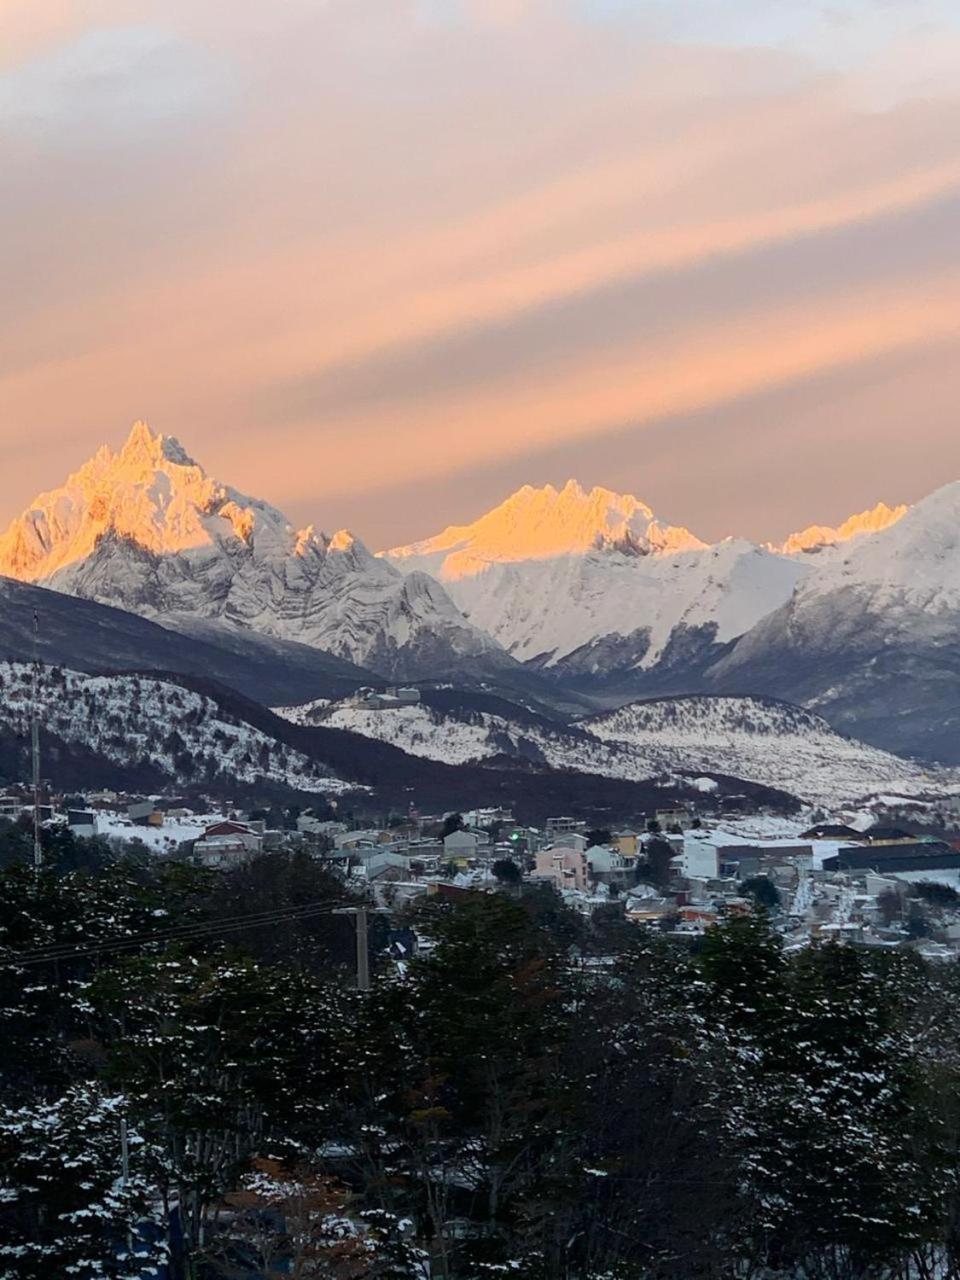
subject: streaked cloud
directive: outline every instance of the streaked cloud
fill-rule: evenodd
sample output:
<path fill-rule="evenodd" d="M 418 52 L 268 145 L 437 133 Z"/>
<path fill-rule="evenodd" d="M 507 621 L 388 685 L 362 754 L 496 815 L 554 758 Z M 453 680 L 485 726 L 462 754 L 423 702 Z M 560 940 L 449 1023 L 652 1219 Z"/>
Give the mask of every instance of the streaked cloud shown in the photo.
<path fill-rule="evenodd" d="M 843 398 L 850 430 L 843 468 L 824 468 L 825 503 L 809 518 L 841 520 L 854 477 L 850 438 L 870 447 L 871 388 L 886 368 L 921 368 L 960 337 L 955 231 L 960 213 L 960 62 L 955 15 L 931 0 L 845 8 L 843 18 L 805 0 L 657 5 L 525 0 L 336 0 L 228 7 L 222 0 L 104 3 L 65 7 L 31 36 L 28 8 L 11 7 L 11 54 L 0 62 L 0 160 L 6 180 L 0 215 L 0 410 L 13 477 L 0 492 L 5 516 L 137 416 L 181 437 L 219 474 L 322 525 L 350 523 L 377 545 L 431 532 L 423 485 L 441 495 L 473 473 L 536 483 L 562 454 L 565 471 L 613 484 L 655 438 L 671 517 L 696 524 L 682 503 L 691 417 L 715 416 L 708 449 L 738 452 L 746 439 L 793 456 Z M 911 431 L 955 470 L 959 453 L 938 401 L 910 405 Z M 772 422 L 761 442 L 744 425 L 762 398 Z M 912 475 L 898 454 L 889 477 L 909 489 Z M 723 515 L 721 491 L 704 514 L 699 529 Z M 586 474 L 597 456 L 609 458 L 610 475 Z M 673 422 L 677 437 L 672 471 L 665 445 Z"/>

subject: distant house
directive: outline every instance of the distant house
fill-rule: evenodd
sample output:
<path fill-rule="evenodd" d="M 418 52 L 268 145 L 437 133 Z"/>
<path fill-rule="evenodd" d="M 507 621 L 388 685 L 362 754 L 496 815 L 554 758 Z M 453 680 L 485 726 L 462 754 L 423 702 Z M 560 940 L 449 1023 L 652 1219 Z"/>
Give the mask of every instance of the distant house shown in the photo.
<path fill-rule="evenodd" d="M 368 881 L 404 881 L 409 880 L 411 872 L 410 859 L 394 852 L 384 852 L 375 854 L 364 863 Z"/>
<path fill-rule="evenodd" d="M 721 847 L 718 851 L 720 875 L 733 877 L 743 880 L 765 873 L 773 866 L 793 861 L 811 868 L 813 863 L 813 850 L 811 844 L 799 845 L 779 845 L 763 846 L 741 845 Z"/>
<path fill-rule="evenodd" d="M 655 820 L 665 832 L 673 828 L 682 829 L 690 823 L 691 819 L 690 810 L 675 808 L 658 810 L 655 814 Z"/>
<path fill-rule="evenodd" d="M 607 845 L 595 845 L 585 849 L 585 857 L 593 877 L 625 869 L 626 861 L 618 849 Z"/>
<path fill-rule="evenodd" d="M 162 826 L 164 821 L 164 814 L 153 801 L 144 801 L 130 804 L 127 809 L 127 815 L 131 822 L 136 825 L 156 827 Z"/>
<path fill-rule="evenodd" d="M 205 867 L 225 869 L 242 863 L 262 851 L 262 837 L 245 824 L 230 820 L 224 820 L 208 827 L 201 838 L 194 842 L 193 858 Z"/>
<path fill-rule="evenodd" d="M 585 851 L 561 846 L 554 846 L 553 848 L 542 850 L 535 855 L 535 868 L 531 875 L 531 879 L 548 882 L 558 889 L 568 888 L 584 891 L 588 888 L 589 872 Z"/>
<path fill-rule="evenodd" d="M 412 687 L 396 687 L 387 691 L 388 696 L 394 698 L 399 705 L 416 705 L 420 703 L 421 699 L 421 694 L 419 689 Z"/>
<path fill-rule="evenodd" d="M 297 819 L 297 829 L 301 834 L 316 835 L 322 835 L 334 838 L 347 831 L 346 823 L 321 818 L 309 811 L 299 815 Z"/>
<path fill-rule="evenodd" d="M 20 816 L 24 809 L 24 803 L 22 798 L 18 796 L 8 795 L 0 796 L 0 817 L 12 820 L 16 820 Z"/>
<path fill-rule="evenodd" d="M 612 843 L 625 858 L 636 858 L 640 851 L 640 838 L 637 832 L 630 831 L 622 831 L 613 835 Z"/>
<path fill-rule="evenodd" d="M 586 825 L 583 821 L 566 816 L 546 818 L 545 828 L 547 835 L 551 837 L 570 832 L 583 833 L 586 829 Z"/>
<path fill-rule="evenodd" d="M 384 710 L 399 707 L 419 705 L 421 698 L 419 689 L 408 687 L 395 687 L 380 691 L 369 689 L 360 689 L 357 694 L 357 703 L 363 710 Z"/>
<path fill-rule="evenodd" d="M 649 896 L 645 897 L 634 897 L 629 900 L 626 907 L 626 918 L 637 924 L 654 923 L 666 917 L 679 914 L 676 900 L 672 898 Z"/>
<path fill-rule="evenodd" d="M 862 833 L 842 823 L 824 823 L 813 826 L 798 837 L 805 840 L 822 839 L 828 839 L 857 841 L 865 838 Z"/>
<path fill-rule="evenodd" d="M 504 807 L 487 807 L 468 811 L 464 811 L 462 815 L 465 827 L 470 828 L 487 828 L 497 823 L 508 824 L 513 824 L 514 820 L 512 810 Z"/>
<path fill-rule="evenodd" d="M 554 846 L 558 848 L 567 848 L 577 850 L 582 852 L 586 850 L 588 846 L 588 842 L 585 835 L 578 832 L 570 831 L 565 831 L 557 834 L 554 841 Z"/>
<path fill-rule="evenodd" d="M 699 878 L 716 879 L 720 873 L 719 849 L 711 840 L 686 837 L 683 844 L 683 849 L 680 856 L 678 869 L 681 875 L 688 878 Z"/>
<path fill-rule="evenodd" d="M 480 842 L 479 836 L 474 832 L 462 830 L 457 830 L 445 836 L 443 842 L 445 855 L 452 857 L 468 857 L 475 856 Z"/>
<path fill-rule="evenodd" d="M 900 827 L 876 825 L 861 834 L 860 838 L 874 844 L 888 844 L 913 842 L 917 840 L 916 834 Z"/>
<path fill-rule="evenodd" d="M 353 830 L 340 833 L 336 838 L 336 848 L 341 849 L 355 849 L 365 846 L 370 846 L 393 843 L 393 835 L 390 831 L 378 828 Z"/>
<path fill-rule="evenodd" d="M 91 810 L 85 810 L 69 809 L 67 813 L 67 824 L 74 835 L 88 838 L 96 835 L 96 813 Z"/>

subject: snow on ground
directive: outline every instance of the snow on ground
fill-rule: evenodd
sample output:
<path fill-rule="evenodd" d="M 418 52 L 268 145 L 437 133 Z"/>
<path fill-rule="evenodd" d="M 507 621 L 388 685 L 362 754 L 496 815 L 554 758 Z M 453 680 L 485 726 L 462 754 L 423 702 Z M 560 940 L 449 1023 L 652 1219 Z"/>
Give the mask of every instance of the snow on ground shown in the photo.
<path fill-rule="evenodd" d="M 278 706 L 271 708 L 274 714 L 296 725 L 309 726 L 318 724 L 322 718 L 322 713 L 326 707 L 330 705 L 330 699 L 318 698 L 302 704 L 282 706 Z"/>
<path fill-rule="evenodd" d="M 240 782 L 272 781 L 307 791 L 339 792 L 351 789 L 349 784 L 323 773 L 308 757 L 230 715 L 213 700 L 177 684 L 150 677 L 123 675 L 104 677 L 44 667 L 39 687 L 41 728 L 66 742 L 83 746 L 121 765 L 150 763 L 173 779 L 193 781 L 221 773 Z M 21 736 L 30 733 L 33 670 L 29 664 L 4 662 L 0 664 L 0 721 Z"/>
<path fill-rule="evenodd" d="M 663 769 L 703 769 L 745 778 L 787 791 L 812 804 L 834 805 L 894 791 L 901 798 L 956 794 L 960 789 L 960 771 L 922 765 L 836 733 L 825 720 L 800 708 L 767 698 L 733 697 L 679 697 L 636 703 L 586 719 L 581 726 L 611 745 L 632 748 Z"/>
<path fill-rule="evenodd" d="M 97 811 L 95 829 L 97 835 L 109 840 L 140 841 L 152 851 L 158 853 L 173 852 L 184 842 L 198 839 L 207 827 L 224 818 L 222 814 L 193 815 L 189 817 L 175 820 L 165 819 L 163 826 L 158 828 L 136 824 L 120 813 Z"/>
<path fill-rule="evenodd" d="M 836 733 L 824 720 L 801 709 L 763 698 L 687 697 L 637 703 L 566 726 L 478 711 L 441 712 L 425 704 L 368 711 L 350 700 L 280 709 L 286 717 L 346 730 L 389 743 L 413 755 L 458 764 L 504 755 L 543 762 L 557 769 L 591 773 L 632 781 L 672 778 L 707 794 L 717 786 L 707 773 L 723 774 L 781 789 L 807 803 L 831 809 L 895 791 L 902 797 L 929 798 L 960 792 L 960 771 L 919 765 Z"/>
<path fill-rule="evenodd" d="M 321 721 L 326 727 L 345 730 L 392 744 L 412 755 L 458 764 L 469 762 L 494 754 L 490 741 L 490 728 L 503 729 L 507 723 L 484 713 L 477 714 L 474 723 L 466 723 L 440 714 L 422 705 L 371 710 L 344 704 L 334 704 Z"/>
<path fill-rule="evenodd" d="M 346 703 L 331 704 L 321 721 L 326 727 L 342 729 L 393 744 L 410 754 L 458 765 L 504 754 L 539 761 L 558 769 L 590 773 L 637 782 L 655 777 L 659 770 L 639 753 L 625 747 L 612 751 L 607 745 L 577 727 L 548 726 L 532 721 L 517 722 L 485 711 L 444 714 L 424 705 L 368 710 Z"/>

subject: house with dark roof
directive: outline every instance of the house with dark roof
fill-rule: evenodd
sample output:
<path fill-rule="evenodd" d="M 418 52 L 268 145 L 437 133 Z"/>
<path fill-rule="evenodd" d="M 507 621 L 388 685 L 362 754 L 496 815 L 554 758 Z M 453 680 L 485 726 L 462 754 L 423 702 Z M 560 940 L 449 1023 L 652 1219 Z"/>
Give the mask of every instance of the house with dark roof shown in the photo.
<path fill-rule="evenodd" d="M 849 826 L 841 823 L 821 823 L 802 833 L 799 838 L 807 840 L 820 839 L 834 839 L 856 841 L 864 838 L 861 833 Z"/>
<path fill-rule="evenodd" d="M 915 833 L 898 826 L 889 826 L 875 825 L 861 834 L 861 839 L 877 844 L 914 841 L 918 838 Z"/>
<path fill-rule="evenodd" d="M 239 864 L 261 852 L 263 842 L 260 834 L 252 830 L 249 825 L 231 820 L 222 820 L 207 827 L 202 837 L 193 844 L 194 859 L 205 866 L 213 868 L 228 868 Z"/>
<path fill-rule="evenodd" d="M 881 874 L 897 872 L 919 872 L 939 870 L 960 870 L 960 852 L 943 841 L 921 841 L 865 845 L 841 848 L 835 855 L 824 860 L 822 869 L 829 871 L 871 870 Z"/>

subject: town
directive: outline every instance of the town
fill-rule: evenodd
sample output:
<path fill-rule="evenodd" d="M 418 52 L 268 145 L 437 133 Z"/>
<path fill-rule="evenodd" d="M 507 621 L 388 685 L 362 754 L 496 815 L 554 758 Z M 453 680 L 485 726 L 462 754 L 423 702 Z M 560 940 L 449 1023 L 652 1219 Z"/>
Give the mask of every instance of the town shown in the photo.
<path fill-rule="evenodd" d="M 241 808 L 209 798 L 205 803 L 164 796 L 134 796 L 103 788 L 72 796 L 51 796 L 39 806 L 40 830 L 63 833 L 71 842 L 94 841 L 117 857 L 134 855 L 224 872 L 272 855 L 301 853 L 335 874 L 351 892 L 382 912 L 396 914 L 422 898 L 482 892 L 515 892 L 521 884 L 550 887 L 568 908 L 588 919 L 598 912 L 694 945 L 707 929 L 731 917 L 763 910 L 790 950 L 820 940 L 881 949 L 910 948 L 931 961 L 960 958 L 960 814 L 953 799 L 943 800 L 934 815 L 894 796 L 829 815 L 812 810 L 790 817 L 770 812 L 721 812 L 710 808 L 658 810 L 611 828 L 564 816 L 548 817 L 542 827 L 519 824 L 510 811 L 496 807 L 423 815 L 411 804 L 406 814 L 344 820 L 325 798 L 319 807 Z M 29 786 L 10 786 L 0 797 L 0 831 L 24 834 L 32 830 L 34 807 Z"/>

